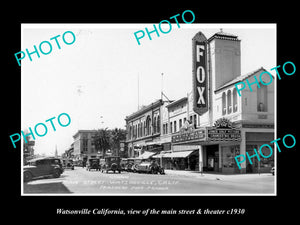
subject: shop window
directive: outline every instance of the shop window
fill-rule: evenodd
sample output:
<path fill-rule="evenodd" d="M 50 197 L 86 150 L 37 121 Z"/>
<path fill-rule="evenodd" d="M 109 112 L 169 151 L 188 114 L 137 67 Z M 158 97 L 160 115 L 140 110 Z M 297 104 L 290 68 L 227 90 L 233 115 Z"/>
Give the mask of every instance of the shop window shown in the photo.
<path fill-rule="evenodd" d="M 270 148 L 265 146 L 261 149 L 261 153 L 265 156 L 269 156 L 271 154 L 271 156 L 267 158 L 265 158 L 260 155 L 260 168 L 271 167 L 275 166 L 274 165 L 274 154 L 272 154 L 274 151 L 274 150 L 272 145 L 270 145 L 272 149 L 271 151 Z"/>
<path fill-rule="evenodd" d="M 257 111 L 260 112 L 267 112 L 267 86 L 261 85 L 261 88 L 257 89 Z"/>
<path fill-rule="evenodd" d="M 221 160 L 223 169 L 224 168 L 233 168 L 237 167 L 236 165 L 235 158 L 234 160 L 235 156 L 236 156 L 240 154 L 240 148 L 237 144 L 236 146 L 222 146 L 221 150 L 222 154 L 222 158 Z"/>
<path fill-rule="evenodd" d="M 231 90 L 228 90 L 227 95 L 227 111 L 229 115 L 232 111 L 232 107 L 231 94 Z"/>
<path fill-rule="evenodd" d="M 225 92 L 223 92 L 222 97 L 222 115 L 225 115 L 226 113 L 226 96 Z"/>
<path fill-rule="evenodd" d="M 237 104 L 237 91 L 235 87 L 233 90 L 233 112 L 237 112 L 238 107 Z"/>

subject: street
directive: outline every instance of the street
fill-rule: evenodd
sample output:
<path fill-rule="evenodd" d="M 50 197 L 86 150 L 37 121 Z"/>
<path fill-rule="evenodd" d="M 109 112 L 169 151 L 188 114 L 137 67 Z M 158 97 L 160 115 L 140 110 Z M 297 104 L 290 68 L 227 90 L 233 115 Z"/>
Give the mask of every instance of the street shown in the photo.
<path fill-rule="evenodd" d="M 241 195 L 256 194 L 274 194 L 274 187 L 275 177 L 270 174 L 253 174 L 233 175 L 211 174 L 206 174 L 202 175 L 199 173 L 188 171 L 175 171 L 167 170 L 165 175 L 148 174 L 123 172 L 119 173 L 102 173 L 99 171 L 88 171 L 84 168 L 79 167 L 75 167 L 75 170 L 65 170 L 61 177 L 57 178 L 45 178 L 33 180 L 24 184 L 24 194 L 71 194 L 82 195 L 91 194 L 108 195 L 121 194 L 119 195 L 134 194 L 136 195 L 141 194 L 181 195 L 190 194 L 237 194 Z"/>

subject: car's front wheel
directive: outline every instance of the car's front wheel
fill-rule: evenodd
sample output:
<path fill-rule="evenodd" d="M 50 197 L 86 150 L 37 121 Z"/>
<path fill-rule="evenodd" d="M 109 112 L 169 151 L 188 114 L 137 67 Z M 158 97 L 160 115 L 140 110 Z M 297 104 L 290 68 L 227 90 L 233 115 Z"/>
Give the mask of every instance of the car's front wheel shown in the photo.
<path fill-rule="evenodd" d="M 31 173 L 27 171 L 25 173 L 24 171 L 23 178 L 24 182 L 28 182 L 33 179 L 31 178 L 33 177 Z"/>
<path fill-rule="evenodd" d="M 57 169 L 55 169 L 53 173 L 53 177 L 55 178 L 59 178 L 61 174 L 59 170 Z"/>

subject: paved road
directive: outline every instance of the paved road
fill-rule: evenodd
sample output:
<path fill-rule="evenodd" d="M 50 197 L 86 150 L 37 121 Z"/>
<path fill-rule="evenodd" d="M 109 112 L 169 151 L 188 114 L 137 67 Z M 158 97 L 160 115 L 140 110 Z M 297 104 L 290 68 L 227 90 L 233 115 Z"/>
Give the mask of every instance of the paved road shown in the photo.
<path fill-rule="evenodd" d="M 237 175 L 201 176 L 200 174 L 176 173 L 167 171 L 165 175 L 140 174 L 134 173 L 122 172 L 121 174 L 117 173 L 102 173 L 98 171 L 88 171 L 79 167 L 75 167 L 75 170 L 67 170 L 62 174 L 60 178 L 51 178 L 34 180 L 24 185 L 24 194 L 30 193 L 57 194 L 74 194 L 79 195 L 84 194 L 99 194 L 103 195 L 120 194 L 171 194 L 171 195 L 178 194 L 274 194 L 274 178 L 271 174 L 257 175 L 259 174 L 245 175 Z"/>

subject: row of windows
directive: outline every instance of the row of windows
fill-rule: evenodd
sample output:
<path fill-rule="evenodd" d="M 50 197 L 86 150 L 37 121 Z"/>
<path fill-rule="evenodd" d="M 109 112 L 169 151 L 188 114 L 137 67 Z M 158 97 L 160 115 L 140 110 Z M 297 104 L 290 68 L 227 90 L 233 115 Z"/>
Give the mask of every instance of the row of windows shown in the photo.
<path fill-rule="evenodd" d="M 223 92 L 222 95 L 222 115 L 224 115 L 232 113 L 237 112 L 238 108 L 237 99 L 238 97 L 237 90 L 234 88 L 231 94 L 231 90 L 228 90 L 227 93 Z M 260 112 L 266 112 L 269 110 L 267 109 L 268 103 L 267 91 L 267 86 L 263 85 L 261 85 L 261 87 L 257 89 L 257 111 Z M 247 98 L 245 98 L 245 105 L 247 105 Z"/>
<path fill-rule="evenodd" d="M 169 123 L 171 124 L 168 127 L 168 123 L 164 123 L 163 126 L 163 134 L 174 133 L 175 133 L 180 130 L 181 127 L 185 124 L 187 119 L 186 118 L 185 116 L 182 121 L 182 119 L 179 119 L 178 121 L 178 125 L 177 127 L 177 122 L 176 120 Z M 194 116 L 190 116 L 189 121 L 191 123 L 196 127 L 197 125 L 197 115 L 192 115 Z"/>
<path fill-rule="evenodd" d="M 237 101 L 237 92 L 235 88 L 234 88 L 231 94 L 231 90 L 228 90 L 227 93 L 227 95 L 224 91 L 222 94 L 222 115 L 224 115 L 229 114 L 233 112 L 237 112 L 238 108 Z"/>
<path fill-rule="evenodd" d="M 158 114 L 158 116 L 153 118 L 153 123 L 149 115 L 144 122 L 141 122 L 135 125 L 129 126 L 128 137 L 130 139 L 134 139 L 142 137 L 160 133 L 160 117 Z"/>

